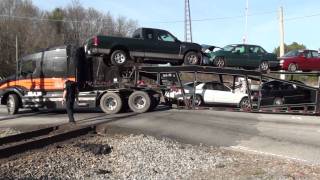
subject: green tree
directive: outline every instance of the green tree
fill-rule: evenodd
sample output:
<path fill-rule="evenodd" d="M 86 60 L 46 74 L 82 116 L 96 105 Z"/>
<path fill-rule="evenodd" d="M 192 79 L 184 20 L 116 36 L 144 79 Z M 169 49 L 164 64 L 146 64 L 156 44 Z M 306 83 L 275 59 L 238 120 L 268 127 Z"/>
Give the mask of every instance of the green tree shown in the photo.
<path fill-rule="evenodd" d="M 285 53 L 286 53 L 293 50 L 299 50 L 306 49 L 306 46 L 304 44 L 300 44 L 296 42 L 294 42 L 289 45 L 285 44 Z M 273 53 L 277 54 L 277 56 L 280 56 L 280 47 L 278 47 L 274 49 Z"/>

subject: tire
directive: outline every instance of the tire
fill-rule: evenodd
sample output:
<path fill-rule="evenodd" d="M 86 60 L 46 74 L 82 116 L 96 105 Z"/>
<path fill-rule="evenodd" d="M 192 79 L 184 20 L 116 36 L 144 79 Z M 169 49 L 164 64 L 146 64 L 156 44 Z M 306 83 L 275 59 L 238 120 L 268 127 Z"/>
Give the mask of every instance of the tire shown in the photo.
<path fill-rule="evenodd" d="M 203 105 L 204 104 L 203 99 L 200 95 L 196 95 L 195 100 L 195 107 L 199 107 Z M 190 98 L 191 105 L 193 105 L 193 97 Z"/>
<path fill-rule="evenodd" d="M 187 53 L 186 54 L 184 58 L 184 65 L 196 65 L 200 64 L 200 58 L 197 52 L 191 51 Z"/>
<path fill-rule="evenodd" d="M 13 115 L 18 113 L 19 107 L 19 97 L 15 94 L 10 94 L 7 99 L 7 110 L 9 115 Z"/>
<path fill-rule="evenodd" d="M 134 91 L 129 97 L 128 103 L 130 108 L 133 112 L 139 113 L 143 113 L 148 111 L 150 109 L 151 105 L 151 99 L 148 93 L 147 93 L 143 91 Z"/>
<path fill-rule="evenodd" d="M 283 98 L 277 97 L 276 97 L 273 102 L 273 105 L 283 105 L 284 103 L 284 102 Z"/>
<path fill-rule="evenodd" d="M 244 111 L 250 111 L 251 109 L 250 102 L 248 97 L 244 97 L 244 99 L 243 97 L 239 104 L 239 108 Z"/>
<path fill-rule="evenodd" d="M 298 68 L 296 64 L 292 63 L 290 63 L 288 67 L 288 71 L 290 72 L 294 72 L 298 70 Z"/>
<path fill-rule="evenodd" d="M 259 66 L 260 71 L 263 72 L 267 72 L 271 69 L 270 68 L 268 61 L 262 61 Z"/>
<path fill-rule="evenodd" d="M 107 114 L 116 114 L 120 112 L 122 108 L 122 100 L 118 93 L 107 93 L 103 95 L 100 100 L 100 107 L 104 113 L 105 112 Z"/>
<path fill-rule="evenodd" d="M 151 100 L 151 105 L 149 109 L 149 111 L 153 111 L 159 104 L 160 102 L 160 98 L 158 98 L 152 97 Z"/>
<path fill-rule="evenodd" d="M 223 68 L 225 67 L 225 58 L 223 57 L 218 57 L 214 60 L 214 64 L 216 67 Z"/>
<path fill-rule="evenodd" d="M 122 50 L 115 50 L 111 55 L 110 60 L 112 65 L 118 66 L 125 65 L 128 61 L 128 57 L 126 52 Z"/>

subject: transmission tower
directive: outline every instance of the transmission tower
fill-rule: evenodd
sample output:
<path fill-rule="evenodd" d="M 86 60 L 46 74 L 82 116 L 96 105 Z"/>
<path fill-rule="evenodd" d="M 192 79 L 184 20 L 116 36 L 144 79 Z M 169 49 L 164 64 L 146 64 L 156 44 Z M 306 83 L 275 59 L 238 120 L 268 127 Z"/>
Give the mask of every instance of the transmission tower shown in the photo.
<path fill-rule="evenodd" d="M 188 42 L 192 42 L 192 31 L 191 18 L 190 5 L 189 0 L 185 0 L 185 41 Z"/>

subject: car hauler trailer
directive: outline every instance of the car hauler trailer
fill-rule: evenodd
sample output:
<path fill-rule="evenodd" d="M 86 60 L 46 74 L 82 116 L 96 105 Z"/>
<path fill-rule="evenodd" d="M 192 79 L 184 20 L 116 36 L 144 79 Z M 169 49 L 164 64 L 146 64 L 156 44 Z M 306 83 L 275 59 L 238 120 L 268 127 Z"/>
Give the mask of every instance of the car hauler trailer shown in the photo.
<path fill-rule="evenodd" d="M 86 56 L 84 49 L 83 47 L 61 46 L 43 51 L 23 57 L 20 61 L 17 75 L 6 79 L 0 82 L 0 90 L 1 104 L 7 105 L 9 114 L 16 114 L 20 108 L 30 108 L 35 110 L 39 108 L 58 109 L 63 107 L 61 102 L 64 82 L 65 78 L 76 81 L 79 89 L 79 102 L 75 105 L 79 107 L 91 108 L 100 107 L 105 113 L 110 114 L 118 113 L 122 110 L 126 110 L 130 109 L 135 112 L 140 113 L 152 110 L 159 104 L 161 95 L 164 96 L 167 91 L 173 88 L 177 88 L 181 90 L 182 94 L 183 104 L 188 108 L 199 109 L 204 108 L 196 106 L 196 100 L 197 94 L 195 85 L 192 95 L 184 92 L 183 83 L 181 74 L 186 73 L 191 74 L 189 80 L 196 84 L 202 74 L 213 74 L 218 78 L 214 81 L 226 82 L 223 76 L 228 76 L 231 83 L 233 93 L 236 85 L 235 80 L 238 77 L 242 77 L 248 86 L 245 90 L 247 94 L 247 101 L 246 106 L 240 107 L 240 110 L 254 112 L 283 112 L 309 114 L 319 114 L 319 88 L 311 87 L 295 81 L 286 81 L 275 78 L 257 71 L 242 70 L 236 69 L 199 66 L 168 66 L 164 67 L 154 66 L 146 66 L 142 64 L 128 64 L 125 66 L 107 66 L 102 56 Z M 270 79 L 281 82 L 286 85 L 290 84 L 310 90 L 312 94 L 310 92 L 310 102 L 295 104 L 290 104 L 286 103 L 275 105 L 266 105 L 261 104 L 263 97 L 261 85 Z M 249 80 L 256 80 L 259 86 L 257 100 L 252 95 L 252 90 L 250 86 Z M 173 76 L 177 78 L 176 84 L 165 84 L 166 80 Z M 212 79 L 206 78 L 206 81 L 212 81 Z M 319 72 L 313 75 L 320 76 Z"/>

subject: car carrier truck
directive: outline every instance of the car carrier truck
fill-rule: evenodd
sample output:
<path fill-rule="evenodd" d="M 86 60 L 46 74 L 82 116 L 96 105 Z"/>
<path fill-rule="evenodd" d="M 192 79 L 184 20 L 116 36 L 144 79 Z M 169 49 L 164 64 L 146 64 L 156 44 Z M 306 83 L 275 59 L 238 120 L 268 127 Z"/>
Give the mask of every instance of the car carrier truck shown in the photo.
<path fill-rule="evenodd" d="M 98 57 L 87 58 L 84 48 L 80 47 L 62 46 L 44 50 L 40 52 L 28 55 L 20 59 L 18 71 L 16 75 L 0 81 L 0 90 L 1 104 L 7 106 L 8 114 L 17 114 L 20 108 L 29 108 L 33 110 L 40 108 L 56 109 L 63 108 L 62 101 L 62 96 L 65 78 L 77 81 L 79 92 L 79 101 L 75 106 L 90 108 L 100 107 L 105 113 L 112 114 L 120 112 L 123 109 L 130 109 L 135 112 L 142 113 L 150 110 L 156 107 L 159 102 L 159 93 L 152 89 L 135 87 L 131 83 L 121 83 L 124 72 L 128 72 L 125 67 L 119 67 L 117 66 L 109 67 L 104 64 L 102 58 Z"/>

